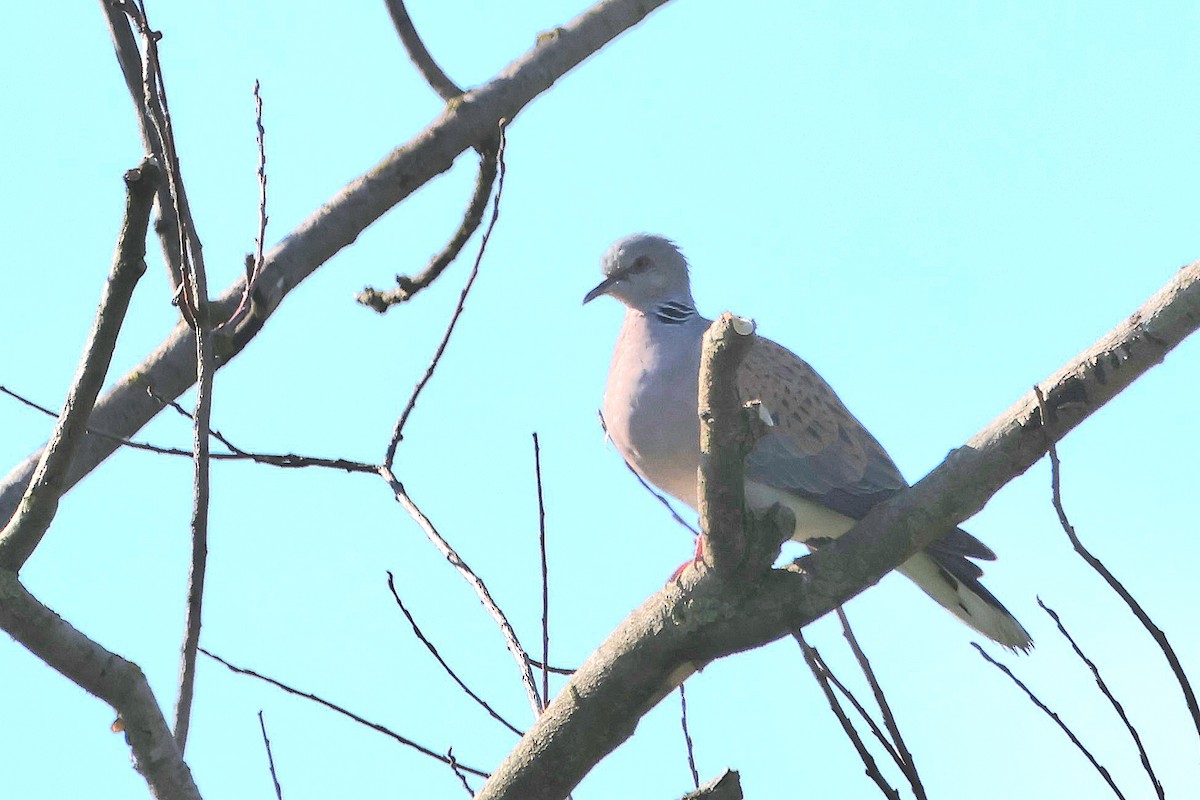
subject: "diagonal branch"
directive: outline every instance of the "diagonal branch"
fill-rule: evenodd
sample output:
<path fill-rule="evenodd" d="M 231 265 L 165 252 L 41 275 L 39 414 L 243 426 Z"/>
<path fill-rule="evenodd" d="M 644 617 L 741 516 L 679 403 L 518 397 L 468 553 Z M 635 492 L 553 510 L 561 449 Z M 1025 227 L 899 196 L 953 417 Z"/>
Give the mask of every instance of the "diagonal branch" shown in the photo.
<path fill-rule="evenodd" d="M 999 488 L 1034 464 L 1046 452 L 1047 438 L 1032 391 L 959 449 L 924 479 L 877 507 L 834 543 L 784 569 L 767 571 L 751 581 L 726 581 L 715 571 L 689 570 L 636 609 L 577 671 L 476 796 L 478 800 L 556 800 L 565 796 L 599 760 L 632 734 L 640 718 L 689 675 L 712 660 L 776 640 L 822 616 L 881 579 L 886 572 L 978 511 Z M 1143 374 L 1200 325 L 1200 261 L 1184 268 L 1136 313 L 1042 384 L 1048 410 L 1056 416 L 1053 437 L 1061 437 Z"/>
<path fill-rule="evenodd" d="M 26 590 L 13 571 L 0 568 L 0 627 L 40 659 L 86 691 L 109 704 L 119 715 L 113 731 L 123 730 L 133 754 L 135 768 L 143 775 L 154 797 L 175 800 L 199 800 L 200 795 L 142 671 L 136 665 L 109 651 L 90 639 L 40 602 Z"/>
<path fill-rule="evenodd" d="M 391 489 L 396 499 L 419 525 L 438 550 L 475 590 L 481 602 L 498 625 L 505 640 L 506 646 L 517 663 L 521 679 L 535 717 L 542 711 L 542 704 L 531 668 L 532 662 L 507 617 L 496 603 L 486 585 L 476 572 L 472 570 L 438 531 L 431 521 L 414 502 L 389 468 L 381 467 L 379 473 Z"/>
<path fill-rule="evenodd" d="M 1200 705 L 1185 671 L 1173 647 L 1165 634 L 1150 617 L 1143 607 L 1106 565 L 1090 552 L 1079 538 L 1065 511 L 1061 493 L 1061 465 L 1054 443 L 1054 437 L 1048 432 L 1047 437 L 1051 440 L 1048 446 L 1051 469 L 1052 502 L 1062 527 L 1077 554 L 1097 573 L 1122 600 L 1158 645 L 1179 685 L 1196 731 L 1200 735 Z M 1040 406 L 1044 408 L 1045 398 L 1039 386 L 1033 390 Z M 1051 420 L 1053 425 L 1053 415 L 1046 414 Z"/>
<path fill-rule="evenodd" d="M 1124 796 L 1107 769 L 1103 766 L 1099 762 L 1060 717 L 1044 703 L 1019 679 L 1014 675 L 1010 669 L 990 656 L 976 642 L 970 643 L 983 658 L 1008 677 L 1018 688 L 1022 690 L 1033 704 L 1046 715 L 1061 729 L 1071 742 L 1083 755 L 1108 785 L 1113 792 L 1120 800 L 1124 800 Z"/>
<path fill-rule="evenodd" d="M 792 634 L 800 647 L 804 658 L 832 710 L 863 763 L 866 774 L 872 780 L 883 795 L 891 800 L 900 800 L 899 792 L 887 782 L 862 738 L 838 701 L 831 685 L 831 681 L 834 677 L 822 660 L 818 651 L 806 641 L 801 631 L 797 631 Z M 875 734 L 895 758 L 896 755 L 864 709 L 855 701 L 855 707 L 871 726 Z M 848 698 L 852 698 L 843 686 L 841 688 Z"/>
<path fill-rule="evenodd" d="M 455 764 L 457 769 L 480 777 L 487 777 L 487 773 L 456 761 L 391 730 L 385 726 L 370 721 L 345 708 L 311 693 L 300 690 L 268 676 L 247 668 L 237 666 L 201 646 L 198 651 L 224 666 L 233 672 L 255 678 L 276 687 L 289 694 L 307 699 L 388 737 L 430 758 L 449 764 Z"/>
<path fill-rule="evenodd" d="M 468 686 L 445 660 L 436 647 L 425 635 L 399 596 L 395 586 L 393 572 L 387 571 L 387 584 L 396 604 L 409 623 L 415 636 L 422 643 L 443 669 L 467 695 L 479 705 L 494 719 L 519 736 L 524 732 L 511 724 L 488 703 Z"/>
<path fill-rule="evenodd" d="M 893 745 L 897 764 L 909 782 L 915 798 L 919 800 L 927 800 L 927 796 L 911 753 L 907 747 L 886 696 L 865 653 L 859 644 L 843 608 L 839 607 L 836 612 L 843 629 L 844 636 L 852 651 L 872 691 Z"/>
<path fill-rule="evenodd" d="M 458 103 L 444 109 L 430 125 L 365 174 L 348 183 L 267 254 L 254 296 L 253 314 L 241 323 L 214 335 L 218 369 L 240 352 L 294 288 L 341 250 L 351 244 L 373 222 L 453 164 L 458 155 L 494 134 L 501 119 L 513 120 L 528 103 L 555 84 L 558 79 L 667 1 L 663 0 L 603 0 L 556 30 L 554 37 L 545 37 L 488 83 L 465 94 Z M 160 411 L 162 406 L 144 393 L 149 385 L 165 397 L 178 397 L 192 385 L 196 371 L 191 331 L 178 326 L 160 346 L 126 376 L 96 405 L 92 426 L 120 437 L 130 437 Z M 11 517 L 40 457 L 36 453 L 14 468 L 0 483 L 0 521 Z M 89 435 L 82 444 L 64 485 L 68 489 L 110 455 L 119 444 Z M 214 319 L 236 307 L 244 293 L 244 277 L 230 285 L 215 302 Z"/>
<path fill-rule="evenodd" d="M 1151 781 L 1158 799 L 1164 800 L 1165 794 L 1162 785 L 1154 771 L 1138 731 L 1126 713 L 1123 706 L 1104 681 L 1097 666 L 1083 651 L 1068 631 L 1058 614 L 1038 596 L 1037 603 L 1054 621 L 1060 632 L 1070 645 L 1077 656 L 1091 671 L 1098 688 L 1113 707 L 1132 739 L 1138 752 L 1144 770 Z"/>
<path fill-rule="evenodd" d="M 125 215 L 109 275 L 81 362 L 55 429 L 34 470 L 15 513 L 0 533 L 0 567 L 18 572 L 42 540 L 56 513 L 61 496 L 71 487 L 70 470 L 77 451 L 85 437 L 91 415 L 110 363 L 134 288 L 145 271 L 145 245 L 150 211 L 159 177 L 159 169 L 151 159 L 145 159 L 138 168 L 127 171 L 124 176 L 127 194 Z"/>

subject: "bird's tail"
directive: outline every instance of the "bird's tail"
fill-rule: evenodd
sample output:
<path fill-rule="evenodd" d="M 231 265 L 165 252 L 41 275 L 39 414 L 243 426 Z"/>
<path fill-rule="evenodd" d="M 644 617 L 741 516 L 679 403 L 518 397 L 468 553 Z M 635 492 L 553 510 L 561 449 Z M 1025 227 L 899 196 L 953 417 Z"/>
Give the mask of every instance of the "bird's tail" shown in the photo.
<path fill-rule="evenodd" d="M 1011 649 L 1027 652 L 1032 646 L 1032 638 L 1017 620 L 979 581 L 983 571 L 963 554 L 939 542 L 900 565 L 897 570 L 912 580 L 925 592 L 966 624 L 993 641 Z M 986 555 L 971 554 L 975 557 L 989 558 L 988 550 Z"/>

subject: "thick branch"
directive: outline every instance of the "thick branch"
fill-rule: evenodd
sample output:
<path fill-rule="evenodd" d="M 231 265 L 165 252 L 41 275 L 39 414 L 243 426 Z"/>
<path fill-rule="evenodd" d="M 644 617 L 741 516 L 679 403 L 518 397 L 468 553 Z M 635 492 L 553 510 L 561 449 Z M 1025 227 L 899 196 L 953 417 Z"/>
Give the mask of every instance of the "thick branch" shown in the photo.
<path fill-rule="evenodd" d="M 766 558 L 747 563 L 745 547 L 748 542 L 743 518 L 744 498 L 743 477 L 745 457 L 753 447 L 755 437 L 750 424 L 752 412 L 742 407 L 739 401 L 736 383 L 736 373 L 742 359 L 754 342 L 754 323 L 727 313 L 712 323 L 704 335 L 699 374 L 700 464 L 698 476 L 699 511 L 704 555 L 717 570 L 730 574 L 768 570 L 780 543 L 774 542 L 766 548 L 772 551 Z"/>
<path fill-rule="evenodd" d="M 199 793 L 143 673 L 137 666 L 91 640 L 33 597 L 19 581 L 14 572 L 0 568 L 0 626 L 36 656 L 88 692 L 110 704 L 118 715 L 118 722 L 133 753 L 135 767 L 145 778 L 154 797 L 166 799 L 201 798 Z"/>
<path fill-rule="evenodd" d="M 112 267 L 81 362 L 49 444 L 43 451 L 16 511 L 0 534 L 0 567 L 18 571 L 37 547 L 56 514 L 60 497 L 73 485 L 70 473 L 75 454 L 86 436 L 91 414 L 108 369 L 134 288 L 146 269 L 144 258 L 149 216 L 159 176 L 158 166 L 146 158 L 139 167 L 126 172 L 124 178 L 127 192 L 125 216 L 118 239 Z"/>
<path fill-rule="evenodd" d="M 217 368 L 237 355 L 292 290 L 340 250 L 353 242 L 367 227 L 430 180 L 450 168 L 458 154 L 493 135 L 502 119 L 512 120 L 529 102 L 552 86 L 564 74 L 646 16 L 667 0 L 603 0 L 538 43 L 485 85 L 463 95 L 411 141 L 390 154 L 372 170 L 348 184 L 267 254 L 262 275 L 258 278 L 254 316 L 243 324 L 214 336 Z M 91 425 L 123 438 L 132 435 L 160 411 L 162 406 L 145 393 L 148 386 L 164 397 L 176 398 L 194 383 L 195 357 L 191 330 L 180 325 L 157 349 L 127 375 L 98 403 Z M 82 444 L 63 487 L 68 489 L 110 455 L 117 445 L 112 440 L 89 436 Z M 0 482 L 0 521 L 11 517 L 39 458 L 37 453 L 18 466 Z M 222 319 L 239 304 L 245 285 L 241 278 L 226 289 L 211 312 L 214 319 Z"/>
<path fill-rule="evenodd" d="M 880 579 L 889 570 L 973 514 L 1005 483 L 1025 471 L 1046 452 L 1047 440 L 1032 391 L 914 486 L 879 506 L 842 538 L 786 569 L 769 571 L 756 585 L 721 580 L 715 572 L 692 570 L 645 602 L 625 620 L 576 673 L 479 793 L 478 799 L 558 800 L 566 795 L 596 763 L 631 735 L 640 717 L 696 669 L 719 657 L 766 644 L 824 615 Z M 1062 436 L 1153 366 L 1200 325 L 1200 261 L 1185 268 L 1135 314 L 1041 385 L 1055 418 L 1054 436 Z"/>

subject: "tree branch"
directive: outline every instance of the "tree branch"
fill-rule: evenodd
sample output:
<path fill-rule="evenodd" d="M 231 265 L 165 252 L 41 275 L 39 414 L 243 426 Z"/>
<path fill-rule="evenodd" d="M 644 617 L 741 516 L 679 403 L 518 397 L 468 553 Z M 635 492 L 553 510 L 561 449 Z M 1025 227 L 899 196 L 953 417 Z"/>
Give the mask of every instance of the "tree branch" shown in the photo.
<path fill-rule="evenodd" d="M 1048 446 L 1051 471 L 1052 502 L 1062 527 L 1077 554 L 1094 570 L 1125 603 L 1135 617 L 1149 633 L 1163 654 L 1179 685 L 1196 731 L 1200 735 L 1200 705 L 1185 671 L 1173 647 L 1165 634 L 1150 617 L 1143 607 L 1114 574 L 1095 556 L 1086 548 L 1078 536 L 1066 513 L 1061 494 L 1061 466 L 1053 441 L 1054 437 L 1048 434 L 1051 440 Z M 1044 406 L 1045 398 L 1039 387 L 1035 387 L 1034 392 L 1040 405 Z"/>
<path fill-rule="evenodd" d="M 24 588 L 13 571 L 0 568 L 0 627 L 40 659 L 86 691 L 108 703 L 119 715 L 113 730 L 123 730 L 133 754 L 135 768 L 143 775 L 154 797 L 175 800 L 199 800 L 200 795 L 142 671 L 135 665 L 91 640 L 41 603 Z"/>
<path fill-rule="evenodd" d="M 435 61 L 418 34 L 405 7 L 403 0 L 384 0 L 398 35 L 412 62 L 418 71 L 430 86 L 444 101 L 448 102 L 463 94 L 462 90 L 450 79 Z"/>
<path fill-rule="evenodd" d="M 978 511 L 1000 487 L 1029 468 L 1046 452 L 1047 438 L 1032 391 L 915 485 L 875 508 L 846 535 L 785 569 L 767 571 L 757 582 L 728 582 L 712 571 L 690 570 L 645 602 L 623 622 L 576 673 L 482 788 L 476 799 L 557 800 L 567 794 L 597 762 L 632 734 L 640 717 L 696 669 L 717 658 L 771 642 L 815 620 L 879 580 L 889 570 Z M 1136 313 L 1042 384 L 1050 411 L 1056 416 L 1053 435 L 1062 436 L 1153 366 L 1200 324 L 1200 261 L 1183 269 Z"/>
<path fill-rule="evenodd" d="M 147 158 L 136 168 L 125 172 L 126 209 L 113 260 L 112 267 L 81 362 L 49 444 L 42 452 L 15 513 L 0 533 L 0 567 L 18 572 L 39 544 L 55 516 L 61 496 L 72 486 L 71 467 L 76 454 L 86 436 L 90 418 L 110 363 L 134 288 L 145 271 L 145 245 L 150 213 L 160 173 L 154 161 Z"/>
<path fill-rule="evenodd" d="M 845 734 L 855 749 L 863 763 L 866 775 L 874 782 L 884 797 L 890 800 L 900 800 L 899 792 L 887 782 L 866 745 L 834 694 L 831 682 L 836 679 L 823 661 L 818 651 L 807 642 L 801 631 L 796 631 L 793 635 L 800 647 L 804 658 L 833 712 L 841 725 Z M 867 722 L 876 736 L 898 763 L 899 757 L 865 710 L 838 681 L 839 687 Z"/>
<path fill-rule="evenodd" d="M 629 28 L 634 26 L 667 0 L 603 0 L 539 42 L 488 83 L 463 95 L 458 102 L 447 107 L 428 127 L 365 174 L 349 183 L 268 253 L 257 286 L 253 313 L 241 324 L 214 333 L 218 369 L 239 353 L 295 287 L 361 234 L 364 229 L 433 178 L 449 169 L 458 155 L 494 134 L 501 119 L 513 120 L 526 105 L 574 67 Z M 176 398 L 194 382 L 195 361 L 190 330 L 177 327 L 159 347 L 125 377 L 96 405 L 92 426 L 128 438 L 158 413 L 162 406 L 144 394 L 149 385 L 164 396 Z M 0 520 L 7 520 L 13 513 L 40 457 L 37 453 L 12 470 L 0 483 Z M 63 487 L 68 489 L 110 455 L 118 445 L 111 440 L 88 436 L 81 446 Z M 214 302 L 214 319 L 238 306 L 246 281 L 241 277 Z"/>
<path fill-rule="evenodd" d="M 459 226 L 447 244 L 416 277 L 396 275 L 396 289 L 380 291 L 368 286 L 356 296 L 356 301 L 380 313 L 386 313 L 391 307 L 410 300 L 420 291 L 431 285 L 456 258 L 481 223 L 484 211 L 498 172 L 498 143 L 494 143 L 489 147 L 481 148 L 480 163 L 472 196 Z"/>

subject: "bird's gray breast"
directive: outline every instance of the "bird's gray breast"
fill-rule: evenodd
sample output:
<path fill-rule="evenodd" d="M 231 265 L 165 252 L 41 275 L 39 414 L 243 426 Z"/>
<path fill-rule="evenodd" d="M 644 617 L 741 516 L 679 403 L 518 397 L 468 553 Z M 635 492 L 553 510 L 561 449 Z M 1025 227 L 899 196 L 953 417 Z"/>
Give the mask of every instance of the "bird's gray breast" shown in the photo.
<path fill-rule="evenodd" d="M 627 461 L 651 484 L 693 507 L 696 503 L 696 475 L 699 462 L 699 425 L 697 415 L 698 377 L 702 324 L 661 325 L 636 314 L 629 314 L 618 338 L 604 396 L 603 411 L 609 437 Z"/>

